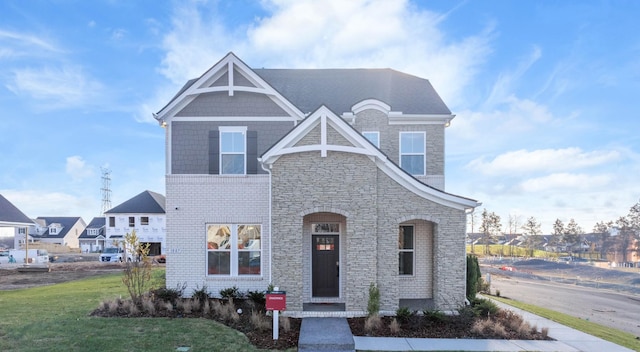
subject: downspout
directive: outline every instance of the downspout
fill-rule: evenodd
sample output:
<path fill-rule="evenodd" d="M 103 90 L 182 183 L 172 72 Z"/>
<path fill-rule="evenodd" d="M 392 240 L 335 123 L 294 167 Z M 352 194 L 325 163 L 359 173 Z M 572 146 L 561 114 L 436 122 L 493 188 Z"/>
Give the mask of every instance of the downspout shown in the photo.
<path fill-rule="evenodd" d="M 257 160 L 260 162 L 261 168 L 269 174 L 269 189 L 268 196 L 269 194 L 268 209 L 268 226 L 267 224 L 269 235 L 268 247 L 269 249 L 269 285 L 273 284 L 272 277 L 272 266 L 273 268 L 272 261 L 273 257 L 272 248 L 272 240 L 273 236 L 271 222 L 272 224 L 272 180 L 271 165 L 268 166 L 268 168 L 265 168 L 265 164 L 263 163 L 261 157 Z"/>

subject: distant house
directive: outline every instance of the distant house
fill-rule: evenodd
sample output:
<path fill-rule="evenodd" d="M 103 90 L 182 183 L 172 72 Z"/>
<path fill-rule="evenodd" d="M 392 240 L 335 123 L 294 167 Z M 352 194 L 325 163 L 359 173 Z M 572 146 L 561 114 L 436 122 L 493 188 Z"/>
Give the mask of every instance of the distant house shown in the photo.
<path fill-rule="evenodd" d="M 15 235 L 7 238 L 5 242 L 3 238 L 1 245 L 8 247 L 14 245 L 15 239 L 20 232 L 24 238 L 28 227 L 34 225 L 33 221 L 3 196 L 0 193 L 0 228 L 12 228 L 15 234 Z"/>
<path fill-rule="evenodd" d="M 80 217 L 39 217 L 33 220 L 32 226 L 29 227 L 28 232 L 29 238 L 34 242 L 57 244 L 71 248 L 79 248 L 79 238 L 86 226 L 85 221 Z M 15 248 L 19 248 L 24 242 L 24 237 L 17 235 L 15 241 Z"/>
<path fill-rule="evenodd" d="M 79 239 L 80 248 L 82 252 L 98 252 L 102 251 L 105 247 L 105 241 L 106 237 L 105 230 L 105 217 L 94 217 L 90 223 L 87 226 L 80 236 Z"/>
<path fill-rule="evenodd" d="M 105 212 L 106 222 L 106 238 L 105 247 L 121 246 L 125 235 L 135 230 L 140 242 L 149 244 L 149 255 L 156 255 L 165 254 L 166 242 L 166 228 L 165 197 L 161 194 L 146 190 L 132 198 L 113 208 Z"/>

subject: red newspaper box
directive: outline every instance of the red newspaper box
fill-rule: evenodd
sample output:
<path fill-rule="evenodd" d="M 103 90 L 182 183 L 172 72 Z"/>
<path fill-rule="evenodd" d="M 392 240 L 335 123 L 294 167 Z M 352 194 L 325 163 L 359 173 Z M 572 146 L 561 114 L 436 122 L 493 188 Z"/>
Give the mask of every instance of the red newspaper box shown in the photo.
<path fill-rule="evenodd" d="M 286 291 L 268 291 L 266 295 L 266 310 L 271 311 L 282 311 L 286 310 Z"/>

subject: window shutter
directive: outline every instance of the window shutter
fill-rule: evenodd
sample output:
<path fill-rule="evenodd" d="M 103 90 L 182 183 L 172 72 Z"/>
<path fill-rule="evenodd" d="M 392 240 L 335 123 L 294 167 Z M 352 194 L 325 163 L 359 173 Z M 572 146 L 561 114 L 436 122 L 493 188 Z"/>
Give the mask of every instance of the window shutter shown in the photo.
<path fill-rule="evenodd" d="M 247 152 L 246 159 L 247 157 L 246 174 L 258 174 L 257 147 L 257 131 L 247 131 Z"/>
<path fill-rule="evenodd" d="M 209 144 L 209 174 L 219 174 L 219 130 L 213 130 L 209 132 L 209 138 L 208 136 Z"/>

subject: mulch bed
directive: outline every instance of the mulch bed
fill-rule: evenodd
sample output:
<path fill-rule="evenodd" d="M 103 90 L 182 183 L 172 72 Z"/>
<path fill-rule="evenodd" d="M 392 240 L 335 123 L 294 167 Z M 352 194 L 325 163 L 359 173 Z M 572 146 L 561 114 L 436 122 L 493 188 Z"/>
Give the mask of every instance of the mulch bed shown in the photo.
<path fill-rule="evenodd" d="M 241 309 L 243 313 L 236 316 L 237 321 L 233 319 L 226 313 L 220 314 L 220 306 L 228 305 L 230 301 L 219 299 L 209 299 L 210 307 L 204 308 L 204 305 L 189 299 L 179 298 L 172 303 L 168 310 L 166 301 L 155 300 L 153 309 L 148 308 L 150 303 L 143 304 L 131 312 L 132 301 L 120 300 L 112 302 L 105 302 L 90 315 L 104 317 L 154 317 L 177 318 L 205 318 L 215 320 L 245 334 L 253 345 L 262 349 L 282 350 L 296 347 L 298 342 L 301 319 L 288 318 L 289 329 L 285 331 L 283 322 L 280 323 L 279 339 L 274 341 L 272 337 L 271 323 L 272 317 L 264 317 L 265 326 L 257 329 L 255 323 L 251 318 L 251 311 L 258 311 L 262 317 L 265 311 L 263 303 L 256 303 L 248 299 L 233 300 L 232 312 Z M 381 317 L 378 328 L 365 330 L 366 318 L 349 318 L 348 322 L 352 332 L 356 336 L 395 337 L 430 338 L 466 338 L 489 339 L 548 339 L 540 332 L 532 333 L 531 329 L 518 331 L 508 328 L 497 333 L 493 329 L 497 322 L 501 320 L 501 325 L 508 326 L 506 320 L 513 319 L 513 315 L 505 315 L 502 311 L 493 317 L 491 323 L 485 324 L 488 328 L 481 332 L 474 332 L 471 327 L 478 318 L 463 314 L 455 316 L 441 316 L 412 315 L 399 320 L 399 324 L 393 329 L 393 323 L 394 317 Z M 193 306 L 185 311 L 184 306 L 189 300 Z M 211 307 L 218 304 L 218 310 Z"/>

